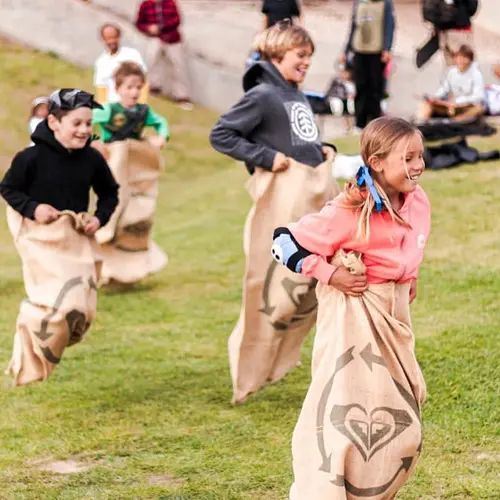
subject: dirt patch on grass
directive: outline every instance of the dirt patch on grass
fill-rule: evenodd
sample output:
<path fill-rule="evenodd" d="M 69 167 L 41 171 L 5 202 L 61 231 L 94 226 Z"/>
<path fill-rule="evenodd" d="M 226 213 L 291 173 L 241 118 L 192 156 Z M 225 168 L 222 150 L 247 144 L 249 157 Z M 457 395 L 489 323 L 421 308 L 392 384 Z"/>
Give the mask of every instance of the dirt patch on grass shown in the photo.
<path fill-rule="evenodd" d="M 57 461 L 52 461 L 38 465 L 39 470 L 56 473 L 57 474 L 73 474 L 78 473 L 85 472 L 91 469 L 92 467 L 91 465 L 82 463 L 72 459 Z"/>
<path fill-rule="evenodd" d="M 150 485 L 177 485 L 185 483 L 185 479 L 175 477 L 171 475 L 167 474 L 161 474 L 159 475 L 155 475 L 149 476 L 147 480 Z"/>
<path fill-rule="evenodd" d="M 76 474 L 79 473 L 86 472 L 98 464 L 98 461 L 83 461 L 81 456 L 75 456 L 62 460 L 55 460 L 50 457 L 48 458 L 37 459 L 29 462 L 29 464 L 41 471 L 62 475 Z"/>
<path fill-rule="evenodd" d="M 476 455 L 476 460 L 481 461 L 487 461 L 496 462 L 500 461 L 500 453 L 491 453 L 481 452 Z"/>

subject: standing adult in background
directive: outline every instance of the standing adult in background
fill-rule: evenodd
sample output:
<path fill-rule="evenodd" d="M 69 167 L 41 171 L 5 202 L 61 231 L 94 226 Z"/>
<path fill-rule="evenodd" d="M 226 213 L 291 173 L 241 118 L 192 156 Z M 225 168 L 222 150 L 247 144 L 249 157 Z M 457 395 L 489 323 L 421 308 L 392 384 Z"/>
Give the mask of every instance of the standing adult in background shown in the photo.
<path fill-rule="evenodd" d="M 454 56 L 458 49 L 463 45 L 467 45 L 473 48 L 473 36 L 471 19 L 477 11 L 478 7 L 478 0 L 423 0 L 423 14 L 424 20 L 430 22 L 434 28 L 440 35 L 440 43 L 445 59 L 447 67 L 454 65 Z"/>
<path fill-rule="evenodd" d="M 175 0 L 144 0 L 140 5 L 136 23 L 137 28 L 153 39 L 149 45 L 147 57 L 149 71 L 148 75 L 152 93 L 166 93 L 184 109 L 189 110 L 193 108 L 189 96 L 186 63 L 182 42 L 182 37 L 179 30 L 181 19 Z M 168 82 L 168 92 L 164 89 Z"/>
<path fill-rule="evenodd" d="M 138 50 L 128 47 L 121 46 L 121 30 L 118 25 L 111 23 L 105 23 L 100 30 L 100 35 L 106 49 L 98 58 L 95 63 L 94 76 L 94 84 L 96 88 L 96 100 L 102 104 L 109 102 L 115 102 L 119 101 L 119 97 L 116 91 L 114 73 L 121 63 L 127 61 L 137 63 L 146 73 L 146 66 L 142 57 Z M 147 93 L 147 88 L 145 92 L 141 97 L 141 102 L 145 101 Z"/>
<path fill-rule="evenodd" d="M 282 20 L 289 19 L 293 22 L 297 22 L 297 24 L 302 24 L 301 7 L 300 0 L 263 0 L 262 6 L 263 22 L 263 29 L 267 29 Z"/>
<path fill-rule="evenodd" d="M 372 120 L 382 116 L 381 103 L 384 92 L 384 67 L 391 59 L 391 52 L 395 27 L 394 11 L 392 0 L 354 0 L 352 19 L 348 40 L 343 54 L 340 59 L 341 63 L 345 63 L 349 54 L 354 52 L 354 81 L 356 88 L 355 107 L 356 127 L 361 130 Z"/>

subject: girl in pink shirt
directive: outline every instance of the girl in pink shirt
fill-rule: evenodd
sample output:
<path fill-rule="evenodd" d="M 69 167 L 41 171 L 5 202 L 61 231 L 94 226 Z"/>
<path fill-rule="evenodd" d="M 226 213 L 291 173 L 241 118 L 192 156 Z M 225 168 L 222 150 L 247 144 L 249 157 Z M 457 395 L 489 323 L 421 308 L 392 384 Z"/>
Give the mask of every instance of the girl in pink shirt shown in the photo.
<path fill-rule="evenodd" d="M 419 266 L 423 257 L 423 251 L 430 229 L 430 204 L 424 191 L 418 184 L 424 169 L 422 138 L 418 130 L 404 120 L 390 117 L 382 117 L 370 123 L 361 137 L 361 155 L 366 165 L 360 168 L 355 182 L 350 181 L 346 183 L 344 192 L 327 204 L 319 213 L 306 216 L 296 223 L 289 224 L 287 228 L 279 228 L 275 231 L 273 251 L 274 258 L 296 272 L 318 279 L 321 283 L 328 284 L 351 296 L 359 296 L 366 290 L 369 283 L 382 283 L 392 281 L 399 283 L 411 282 L 410 302 L 415 297 Z M 354 276 L 346 268 L 333 266 L 330 261 L 338 249 L 362 253 L 367 276 Z"/>
<path fill-rule="evenodd" d="M 364 162 L 355 179 L 346 183 L 344 192 L 327 204 L 319 213 L 307 215 L 297 222 L 275 231 L 272 253 L 275 259 L 293 271 L 317 279 L 318 314 L 312 361 L 312 379 L 292 439 L 294 483 L 290 491 L 290 500 L 328 500 L 366 497 L 390 500 L 413 474 L 422 448 L 420 408 L 425 396 L 425 383 L 416 359 L 409 304 L 415 296 L 419 267 L 430 228 L 430 204 L 418 181 L 424 170 L 422 138 L 418 130 L 402 119 L 383 117 L 371 122 L 361 135 L 361 154 Z M 345 254 L 352 260 L 352 269 L 366 274 L 354 275 L 343 265 L 337 266 L 331 263 L 347 262 Z"/>

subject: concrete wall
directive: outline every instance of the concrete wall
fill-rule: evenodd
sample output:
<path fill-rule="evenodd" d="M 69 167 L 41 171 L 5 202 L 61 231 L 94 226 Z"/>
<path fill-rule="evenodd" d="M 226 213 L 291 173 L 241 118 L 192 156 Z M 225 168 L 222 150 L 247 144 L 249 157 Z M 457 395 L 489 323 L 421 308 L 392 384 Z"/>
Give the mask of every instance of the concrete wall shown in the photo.
<path fill-rule="evenodd" d="M 78 0 L 0 0 L 0 33 L 44 51 L 51 51 L 63 58 L 80 65 L 91 66 L 103 49 L 98 38 L 98 29 L 105 21 L 117 22 L 123 28 L 123 44 L 135 47 L 146 55 L 148 39 L 136 31 L 131 22 L 135 17 L 140 0 L 93 0 L 91 5 Z M 193 2 L 186 0 L 180 0 L 179 4 L 183 15 L 183 29 L 194 102 L 215 110 L 224 111 L 241 96 L 241 78 L 244 67 L 244 62 L 260 19 L 258 3 L 234 0 L 228 1 L 225 8 L 213 9 L 210 0 Z M 421 23 L 411 24 L 417 7 L 402 5 L 398 12 L 400 26 L 409 27 L 397 33 L 395 51 L 396 73 L 391 81 L 392 95 L 390 111 L 405 116 L 411 115 L 416 105 L 416 95 L 434 91 L 442 71 L 442 58 L 436 57 L 422 71 L 416 71 L 413 60 L 415 47 L 427 37 L 427 27 Z M 306 19 L 307 25 L 314 34 L 317 48 L 305 87 L 320 91 L 325 89 L 334 71 L 334 62 L 344 45 L 350 12 L 350 1 L 332 0 L 321 14 L 313 9 Z M 476 21 L 477 27 L 490 25 L 498 32 L 495 0 L 484 0 Z M 498 62 L 500 52 L 497 47 L 500 37 L 491 33 L 481 43 L 481 61 L 485 63 Z M 54 82 L 55 87 L 65 82 Z M 493 80 L 486 72 L 488 80 Z"/>

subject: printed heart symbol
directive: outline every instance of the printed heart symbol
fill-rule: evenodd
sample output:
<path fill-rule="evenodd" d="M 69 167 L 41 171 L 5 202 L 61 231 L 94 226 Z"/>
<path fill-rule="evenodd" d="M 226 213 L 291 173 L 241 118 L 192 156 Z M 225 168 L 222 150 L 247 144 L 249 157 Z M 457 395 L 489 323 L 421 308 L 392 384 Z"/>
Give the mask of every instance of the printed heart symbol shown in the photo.
<path fill-rule="evenodd" d="M 365 461 L 369 461 L 376 453 L 401 434 L 413 421 L 409 414 L 404 410 L 394 409 L 386 407 L 379 407 L 374 409 L 369 413 L 360 404 L 354 404 L 343 406 L 335 405 L 332 409 L 330 417 L 333 426 L 354 444 L 362 456 Z"/>

